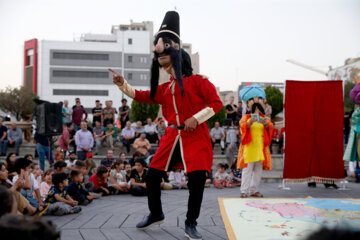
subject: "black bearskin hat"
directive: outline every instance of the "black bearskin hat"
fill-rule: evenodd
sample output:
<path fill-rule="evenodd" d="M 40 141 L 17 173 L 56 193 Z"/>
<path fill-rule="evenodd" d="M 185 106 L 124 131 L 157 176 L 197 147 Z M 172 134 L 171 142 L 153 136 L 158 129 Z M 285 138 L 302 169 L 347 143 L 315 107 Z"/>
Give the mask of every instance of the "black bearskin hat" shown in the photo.
<path fill-rule="evenodd" d="M 179 15 L 177 12 L 173 11 L 168 11 L 165 16 L 158 32 L 156 35 L 155 42 L 156 43 L 159 38 L 162 37 L 167 37 L 179 44 L 180 44 L 180 26 Z"/>
<path fill-rule="evenodd" d="M 168 44 L 170 47 L 166 48 L 163 53 L 170 55 L 172 67 L 174 69 L 176 80 L 179 84 L 181 91 L 182 97 L 184 93 L 182 77 L 183 76 L 182 69 L 182 57 L 183 53 L 180 47 L 180 31 L 179 14 L 174 11 L 170 11 L 166 13 L 166 14 L 158 32 L 155 37 L 154 44 L 155 46 L 159 38 L 163 38 L 164 44 Z M 151 85 L 150 96 L 153 101 L 155 99 L 156 91 L 158 86 L 159 78 L 159 71 L 160 65 L 158 62 L 158 58 L 159 54 L 154 50 L 154 57 L 152 62 L 151 71 Z M 177 49 L 172 46 L 171 41 L 173 41 L 178 44 L 179 48 Z M 191 60 L 190 63 L 191 66 Z"/>

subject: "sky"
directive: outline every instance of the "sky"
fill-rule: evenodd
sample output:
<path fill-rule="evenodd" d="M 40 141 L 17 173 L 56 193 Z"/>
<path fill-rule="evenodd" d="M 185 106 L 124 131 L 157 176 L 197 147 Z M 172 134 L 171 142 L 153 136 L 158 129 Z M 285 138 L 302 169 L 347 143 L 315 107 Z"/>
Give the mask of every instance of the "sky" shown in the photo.
<path fill-rule="evenodd" d="M 224 1 L 214 0 L 131 0 L 126 1 L 118 0 L 60 0 L 0 0 L 0 88 L 21 86 L 23 79 L 23 47 L 24 41 L 34 38 L 41 40 L 60 40 L 71 41 L 84 33 L 92 33 L 109 34 L 112 25 L 127 24 L 132 20 L 136 22 L 153 21 L 155 31 L 159 28 L 166 11 L 177 9 L 180 15 L 181 38 L 183 42 L 192 43 L 194 52 L 200 52 L 200 72 L 208 77 L 221 90 L 236 90 L 241 82 L 282 82 L 286 80 L 324 80 L 326 76 L 286 62 L 289 58 L 327 71 L 329 65 L 334 67 L 342 66 L 347 58 L 360 57 L 360 0 L 228 0 Z"/>

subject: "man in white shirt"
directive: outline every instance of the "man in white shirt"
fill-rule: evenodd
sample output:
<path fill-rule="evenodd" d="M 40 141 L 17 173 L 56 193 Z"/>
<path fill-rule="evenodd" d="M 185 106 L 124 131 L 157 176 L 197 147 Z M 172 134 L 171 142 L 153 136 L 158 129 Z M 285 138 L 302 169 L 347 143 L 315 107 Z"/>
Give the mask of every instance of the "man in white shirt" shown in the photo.
<path fill-rule="evenodd" d="M 157 129 L 157 125 L 154 123 L 153 123 L 151 118 L 147 118 L 147 123 L 144 127 L 147 140 L 148 139 L 150 143 L 156 143 L 157 139 L 158 141 Z"/>
<path fill-rule="evenodd" d="M 122 142 L 123 144 L 126 148 L 128 153 L 130 152 L 130 145 L 134 142 L 135 136 L 135 132 L 133 128 L 131 128 L 131 123 L 129 120 L 126 124 L 126 127 L 122 129 L 121 134 L 122 138 Z"/>
<path fill-rule="evenodd" d="M 75 141 L 77 148 L 78 149 L 76 149 L 79 160 L 85 160 L 86 158 L 86 153 L 91 151 L 92 148 L 94 143 L 94 139 L 92 134 L 91 132 L 87 130 L 87 122 L 83 121 L 80 123 L 81 129 L 76 132 L 75 137 Z"/>
<path fill-rule="evenodd" d="M 76 170 L 75 165 L 77 160 L 76 159 L 76 155 L 74 151 L 69 151 L 69 155 L 68 158 L 70 159 L 66 160 L 65 161 L 66 165 L 67 163 L 67 169 L 72 170 Z"/>
<path fill-rule="evenodd" d="M 212 128 L 210 132 L 210 136 L 212 141 L 212 146 L 214 149 L 214 145 L 217 143 L 219 143 L 221 146 L 222 155 L 223 153 L 224 155 L 225 145 L 224 141 L 225 137 L 224 131 L 221 127 L 220 129 L 220 124 L 219 122 L 215 122 L 214 128 Z"/>

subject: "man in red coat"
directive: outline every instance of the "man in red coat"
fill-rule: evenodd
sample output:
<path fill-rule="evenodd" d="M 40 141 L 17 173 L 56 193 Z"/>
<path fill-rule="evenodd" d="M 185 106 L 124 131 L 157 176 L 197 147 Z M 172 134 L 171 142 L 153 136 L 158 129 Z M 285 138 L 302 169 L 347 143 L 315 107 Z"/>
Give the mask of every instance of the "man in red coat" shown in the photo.
<path fill-rule="evenodd" d="M 128 96 L 141 103 L 161 104 L 163 115 L 168 121 L 169 125 L 161 139 L 158 150 L 152 159 L 146 179 L 146 184 L 148 191 L 148 202 L 150 214 L 145 220 L 136 225 L 138 229 L 145 229 L 150 226 L 164 222 L 164 215 L 162 209 L 160 183 L 166 171 L 181 167 L 187 172 L 188 179 L 189 197 L 187 217 L 185 224 L 185 235 L 190 239 L 201 239 L 201 235 L 196 230 L 197 221 L 200 211 L 206 177 L 206 171 L 211 171 L 213 156 L 212 146 L 206 121 L 223 107 L 222 103 L 213 84 L 205 77 L 192 74 L 192 70 L 190 56 L 180 47 L 179 28 L 179 16 L 177 12 L 167 12 L 160 29 L 155 38 L 155 46 L 154 57 L 152 65 L 151 90 L 147 91 L 134 90 L 120 74 L 110 69 L 113 74 L 113 82 Z M 159 67 L 163 67 L 170 76 L 170 82 L 165 83 L 158 86 Z"/>

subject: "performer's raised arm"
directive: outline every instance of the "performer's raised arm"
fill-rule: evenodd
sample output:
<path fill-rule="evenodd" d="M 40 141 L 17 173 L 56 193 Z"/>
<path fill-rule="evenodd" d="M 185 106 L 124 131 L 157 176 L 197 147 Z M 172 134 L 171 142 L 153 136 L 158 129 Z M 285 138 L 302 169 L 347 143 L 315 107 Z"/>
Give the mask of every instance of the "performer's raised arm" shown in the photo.
<path fill-rule="evenodd" d="M 113 83 L 118 86 L 118 87 L 123 93 L 131 98 L 135 98 L 135 90 L 131 87 L 133 86 L 129 85 L 122 75 L 111 68 L 107 69 L 113 73 Z"/>
<path fill-rule="evenodd" d="M 127 82 L 121 74 L 110 68 L 108 70 L 112 72 L 113 74 L 113 83 L 118 86 L 118 87 L 124 94 L 137 101 L 138 102 L 142 103 L 159 104 L 160 102 L 159 96 L 161 96 L 161 93 L 156 96 L 154 102 L 150 97 L 150 91 L 148 90 L 144 91 L 140 91 L 133 89 L 133 87 L 128 83 Z M 159 89 L 162 87 L 158 87 L 158 91 L 159 93 L 160 91 Z"/>

